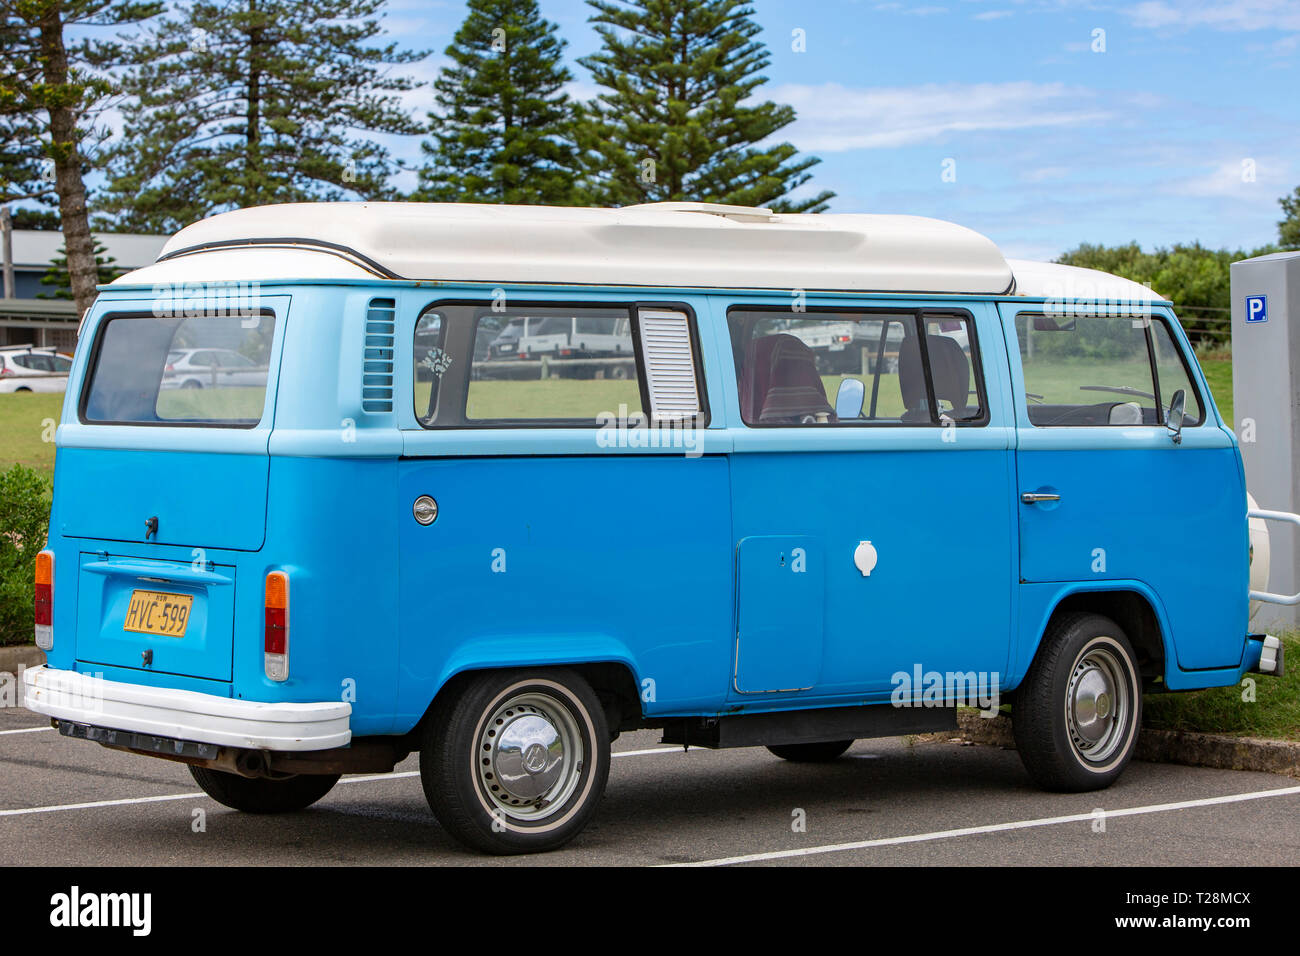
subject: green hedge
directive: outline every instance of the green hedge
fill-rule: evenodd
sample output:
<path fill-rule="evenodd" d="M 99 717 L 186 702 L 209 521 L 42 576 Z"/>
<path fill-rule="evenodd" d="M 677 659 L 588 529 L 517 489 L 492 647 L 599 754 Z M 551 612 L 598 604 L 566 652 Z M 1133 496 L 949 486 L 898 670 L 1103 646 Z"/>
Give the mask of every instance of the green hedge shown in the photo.
<path fill-rule="evenodd" d="M 47 537 L 51 490 L 48 479 L 39 472 L 21 465 L 15 465 L 0 475 L 0 645 L 29 644 L 34 642 L 33 606 L 34 602 L 34 568 L 36 555 L 44 547 Z"/>

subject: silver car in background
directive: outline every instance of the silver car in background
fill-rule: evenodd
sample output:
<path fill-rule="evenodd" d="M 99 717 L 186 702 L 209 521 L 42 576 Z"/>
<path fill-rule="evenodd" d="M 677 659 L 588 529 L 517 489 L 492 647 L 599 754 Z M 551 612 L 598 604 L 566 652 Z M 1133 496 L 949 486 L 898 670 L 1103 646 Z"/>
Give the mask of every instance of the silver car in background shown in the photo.
<path fill-rule="evenodd" d="M 235 350 L 216 348 L 188 348 L 168 352 L 166 367 L 160 385 L 161 389 L 255 386 L 265 386 L 268 370 Z"/>
<path fill-rule="evenodd" d="M 0 393 L 32 392 L 59 393 L 65 391 L 72 358 L 56 351 L 54 347 L 21 346 L 0 348 Z"/>

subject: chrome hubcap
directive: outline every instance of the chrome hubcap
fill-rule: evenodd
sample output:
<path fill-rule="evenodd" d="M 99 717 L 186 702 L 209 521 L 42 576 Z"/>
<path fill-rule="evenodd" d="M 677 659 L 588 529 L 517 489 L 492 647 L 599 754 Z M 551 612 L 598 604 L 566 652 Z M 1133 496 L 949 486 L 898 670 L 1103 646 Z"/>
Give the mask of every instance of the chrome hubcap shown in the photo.
<path fill-rule="evenodd" d="M 1105 762 L 1123 745 L 1127 735 L 1131 702 L 1127 671 L 1115 653 L 1102 647 L 1094 647 L 1082 654 L 1074 666 L 1066 696 L 1067 719 L 1072 742 L 1077 753 L 1088 762 L 1097 763 Z"/>
<path fill-rule="evenodd" d="M 559 809 L 572 794 L 582 776 L 583 748 L 576 720 L 566 707 L 555 699 L 543 694 L 523 694 L 511 698 L 498 706 L 482 726 L 476 760 L 480 783 L 489 800 L 509 817 L 523 821 L 538 821 Z"/>

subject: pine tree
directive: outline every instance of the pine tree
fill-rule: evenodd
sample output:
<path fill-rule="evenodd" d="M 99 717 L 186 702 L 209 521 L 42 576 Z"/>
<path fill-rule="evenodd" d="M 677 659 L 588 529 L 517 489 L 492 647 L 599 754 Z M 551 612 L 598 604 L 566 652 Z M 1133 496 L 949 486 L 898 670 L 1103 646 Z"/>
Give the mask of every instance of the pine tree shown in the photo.
<path fill-rule="evenodd" d="M 50 267 L 40 280 L 42 285 L 55 287 L 51 293 L 38 293 L 36 298 L 47 299 L 71 299 L 71 281 L 67 266 L 66 249 L 61 249 L 60 254 L 52 259 Z M 115 266 L 116 258 L 107 254 L 107 249 L 101 241 L 95 239 L 93 244 L 98 284 L 108 284 L 126 271 Z"/>
<path fill-rule="evenodd" d="M 108 132 L 100 121 L 103 111 L 114 103 L 115 91 L 110 74 L 128 60 L 125 44 L 99 35 L 104 27 L 115 31 L 157 15 L 163 4 L 136 0 L 0 0 L 0 177 L 4 178 L 3 199 L 57 200 L 67 254 L 70 289 L 78 311 L 83 313 L 94 302 L 97 273 L 84 178 Z"/>
<path fill-rule="evenodd" d="M 39 114 L 33 109 L 29 112 L 17 112 L 26 98 L 21 96 L 10 76 L 0 76 L 0 204 L 22 201 L 34 201 L 48 205 L 56 199 L 51 165 L 42 146 L 42 126 Z M 0 52 L 7 50 L 10 46 L 0 37 Z"/>
<path fill-rule="evenodd" d="M 58 214 L 48 209 L 24 207 L 12 209 L 12 228 L 16 230 L 51 231 L 60 231 L 61 225 Z"/>
<path fill-rule="evenodd" d="M 498 202 L 524 204 L 563 204 L 575 202 L 580 166 L 574 142 L 574 108 L 562 88 L 572 77 L 561 61 L 566 42 L 557 35 L 557 26 L 541 17 L 536 0 L 469 0 L 467 17 L 445 53 L 453 62 L 434 84 L 438 109 L 429 116 L 436 135 L 423 146 L 428 162 L 422 171 L 417 198 L 439 201 Z"/>
<path fill-rule="evenodd" d="M 691 200 L 771 207 L 782 211 L 815 212 L 826 210 L 831 191 L 792 201 L 788 195 L 811 178 L 809 170 L 820 161 L 815 157 L 800 157 L 789 142 L 765 147 L 756 146 L 793 122 L 794 108 L 769 102 L 753 102 L 752 95 L 767 79 L 759 74 L 770 62 L 765 46 L 755 38 L 761 29 L 751 18 L 754 9 L 743 0 L 588 0 L 603 47 L 580 61 L 604 89 L 586 111 L 581 133 L 593 196 L 600 204 L 623 205 L 642 202 Z"/>
<path fill-rule="evenodd" d="M 135 98 L 124 109 L 124 136 L 109 160 L 109 184 L 98 201 L 117 229 L 167 233 L 216 211 L 268 203 L 347 198 L 386 198 L 393 194 L 388 179 L 400 165 L 369 134 L 419 134 L 424 127 L 407 115 L 397 94 L 416 86 L 408 77 L 389 75 L 387 67 L 419 60 L 425 53 L 399 52 L 395 43 L 376 45 L 384 0 L 187 0 L 143 38 L 123 88 Z"/>

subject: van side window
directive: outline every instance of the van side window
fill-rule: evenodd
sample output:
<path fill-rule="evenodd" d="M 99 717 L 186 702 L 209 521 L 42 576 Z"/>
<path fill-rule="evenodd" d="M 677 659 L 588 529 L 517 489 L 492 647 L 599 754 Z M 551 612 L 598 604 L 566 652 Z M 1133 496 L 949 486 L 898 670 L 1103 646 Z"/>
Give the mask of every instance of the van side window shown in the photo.
<path fill-rule="evenodd" d="M 508 304 L 504 310 L 487 303 L 440 303 L 419 317 L 415 333 L 415 412 L 423 427 L 556 425 L 572 427 L 595 426 L 602 415 L 628 415 L 643 411 L 643 392 L 632 329 L 632 306 Z"/>
<path fill-rule="evenodd" d="M 413 343 L 415 406 L 418 414 L 422 412 L 426 417 L 434 415 L 439 391 L 439 379 L 450 363 L 442 348 L 444 324 L 441 312 L 429 310 L 420 315 L 417 321 Z"/>
<path fill-rule="evenodd" d="M 951 423 L 981 424 L 987 421 L 973 324 L 968 314 L 921 311 L 881 312 L 810 311 L 793 315 L 788 310 L 736 309 L 729 310 L 728 318 L 736 364 L 742 419 L 750 426 L 878 425 L 941 426 Z"/>
<path fill-rule="evenodd" d="M 1176 389 L 1186 391 L 1185 425 L 1199 425 L 1203 419 L 1200 403 L 1164 320 L 1153 317 L 1054 314 L 1045 315 L 1019 314 L 1015 322 L 1025 381 L 1027 419 L 1034 425 L 1042 427 L 1094 426 L 1163 426 L 1168 404 Z"/>

